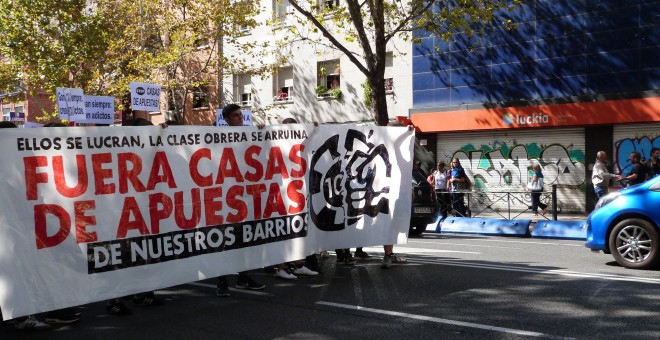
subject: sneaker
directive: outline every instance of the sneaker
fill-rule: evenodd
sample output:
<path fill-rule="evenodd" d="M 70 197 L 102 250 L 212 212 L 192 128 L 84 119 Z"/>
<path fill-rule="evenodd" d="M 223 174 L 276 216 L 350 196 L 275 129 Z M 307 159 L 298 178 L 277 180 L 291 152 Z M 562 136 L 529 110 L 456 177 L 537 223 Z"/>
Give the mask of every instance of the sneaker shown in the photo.
<path fill-rule="evenodd" d="M 401 257 L 392 253 L 391 255 L 392 263 L 397 264 L 405 264 L 407 263 L 407 259 Z"/>
<path fill-rule="evenodd" d="M 239 289 L 260 290 L 265 288 L 265 285 L 256 281 L 249 277 L 248 282 L 237 282 L 236 284 L 236 288 Z"/>
<path fill-rule="evenodd" d="M 162 305 L 164 302 L 160 299 L 156 298 L 153 292 L 147 292 L 149 293 L 138 294 L 134 295 L 134 297 L 133 301 L 136 306 L 155 306 Z"/>
<path fill-rule="evenodd" d="M 13 323 L 13 327 L 18 330 L 47 330 L 51 329 L 51 325 L 38 320 L 33 316 L 31 315 L 20 321 L 16 321 Z"/>
<path fill-rule="evenodd" d="M 392 256 L 390 255 L 385 255 L 382 263 L 381 268 L 387 269 L 391 267 L 392 265 Z"/>
<path fill-rule="evenodd" d="M 216 295 L 220 297 L 229 297 L 230 295 L 229 289 L 228 285 L 227 280 L 219 280 L 218 285 L 217 283 Z"/>
<path fill-rule="evenodd" d="M 293 274 L 300 276 L 317 276 L 319 273 L 310 269 L 305 266 L 302 267 L 294 269 Z"/>
<path fill-rule="evenodd" d="M 297 276 L 284 269 L 281 269 L 276 271 L 275 276 L 276 277 L 287 280 L 296 280 L 297 278 Z"/>
<path fill-rule="evenodd" d="M 106 310 L 108 314 L 115 315 L 130 315 L 132 314 L 132 310 L 127 307 L 121 300 L 116 299 L 106 303 Z"/>
<path fill-rule="evenodd" d="M 69 308 L 59 310 L 51 311 L 47 313 L 44 319 L 45 322 L 51 324 L 67 324 L 75 322 L 80 320 L 80 314 L 76 314 L 73 309 Z"/>
<path fill-rule="evenodd" d="M 363 249 L 358 249 L 354 254 L 355 257 L 364 258 L 369 258 L 372 256 L 370 255 L 362 250 Z"/>

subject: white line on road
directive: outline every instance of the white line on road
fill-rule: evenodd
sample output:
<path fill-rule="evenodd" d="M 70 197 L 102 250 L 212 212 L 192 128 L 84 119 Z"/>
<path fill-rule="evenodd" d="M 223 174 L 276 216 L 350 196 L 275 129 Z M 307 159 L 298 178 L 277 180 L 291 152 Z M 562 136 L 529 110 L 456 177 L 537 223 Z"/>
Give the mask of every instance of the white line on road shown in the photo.
<path fill-rule="evenodd" d="M 466 262 L 464 263 L 451 260 L 440 260 L 416 259 L 408 258 L 409 262 L 432 264 L 440 264 L 450 266 L 473 268 L 488 269 L 508 271 L 521 272 L 544 274 L 556 275 L 574 277 L 600 279 L 604 280 L 617 281 L 654 284 L 660 284 L 660 279 L 631 276 L 624 276 L 608 274 L 604 274 L 577 272 L 564 270 L 555 270 L 536 268 L 489 264 L 477 264 Z"/>
<path fill-rule="evenodd" d="M 440 249 L 418 248 L 406 247 L 397 245 L 395 247 L 395 251 L 398 255 L 400 253 L 408 255 L 409 254 L 418 254 L 420 255 L 432 253 L 452 253 L 471 254 L 475 254 L 479 255 L 483 253 L 479 252 L 465 251 L 452 250 Z M 379 255 L 383 253 L 383 249 L 376 247 L 364 247 L 364 250 L 370 253 L 378 253 Z"/>
<path fill-rule="evenodd" d="M 392 316 L 401 317 L 418 320 L 458 326 L 499 332 L 526 336 L 541 337 L 546 337 L 557 338 L 547 334 L 514 329 L 510 328 L 499 327 L 479 324 L 446 319 L 414 314 L 405 313 L 365 307 L 328 302 L 324 301 L 317 301 L 316 304 L 339 308 L 362 311 L 367 312 Z"/>
<path fill-rule="evenodd" d="M 251 290 L 243 289 L 229 288 L 229 290 L 234 292 L 238 292 L 256 295 L 266 296 L 271 294 L 260 291 Z M 215 289 L 216 285 L 202 283 L 196 282 L 192 282 L 187 284 L 200 287 L 211 288 Z"/>

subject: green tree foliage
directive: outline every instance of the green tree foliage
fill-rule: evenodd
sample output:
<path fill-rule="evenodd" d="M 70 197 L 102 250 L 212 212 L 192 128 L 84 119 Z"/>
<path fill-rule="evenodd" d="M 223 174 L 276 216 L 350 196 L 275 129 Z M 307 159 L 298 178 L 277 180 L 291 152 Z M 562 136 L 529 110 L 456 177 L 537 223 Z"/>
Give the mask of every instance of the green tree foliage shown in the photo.
<path fill-rule="evenodd" d="M 215 83 L 225 68 L 235 69 L 248 68 L 241 60 L 228 60 L 218 53 L 218 47 L 233 48 L 247 54 L 254 50 L 255 44 L 237 44 L 236 39 L 241 35 L 239 27 L 254 27 L 257 23 L 252 19 L 260 10 L 254 2 L 238 2 L 227 0 L 194 1 L 190 0 L 143 0 L 127 1 L 105 0 L 0 0 L 0 92 L 43 90 L 54 97 L 56 87 L 69 87 L 82 88 L 86 94 L 111 95 L 121 98 L 126 95 L 130 81 L 143 81 L 163 84 L 170 95 L 174 96 L 175 111 L 182 112 L 190 92 L 200 84 Z"/>
<path fill-rule="evenodd" d="M 291 26 L 290 35 L 283 39 L 285 44 L 290 45 L 292 41 L 298 40 L 306 43 L 313 42 L 330 46 L 342 52 L 365 75 L 371 98 L 370 102 L 377 125 L 387 125 L 388 115 L 384 79 L 386 54 L 394 37 L 400 37 L 407 41 L 418 43 L 420 39 L 412 34 L 415 29 L 430 33 L 448 42 L 457 35 L 469 37 L 481 34 L 494 25 L 510 28 L 516 25 L 510 21 L 497 22 L 496 12 L 513 9 L 523 1 L 519 0 L 412 0 L 405 1 L 393 0 L 344 0 L 340 1 L 324 0 L 287 0 L 297 13 L 292 19 L 297 23 Z"/>

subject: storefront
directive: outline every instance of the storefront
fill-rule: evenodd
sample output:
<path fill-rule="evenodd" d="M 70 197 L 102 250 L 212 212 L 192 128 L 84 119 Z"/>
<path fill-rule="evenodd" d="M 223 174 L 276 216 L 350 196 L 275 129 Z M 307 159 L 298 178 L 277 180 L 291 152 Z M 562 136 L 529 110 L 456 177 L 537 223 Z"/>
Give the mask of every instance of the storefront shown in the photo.
<path fill-rule="evenodd" d="M 649 158 L 651 147 L 660 147 L 660 97 L 637 99 L 505 108 L 439 112 L 420 112 L 411 114 L 411 120 L 422 132 L 419 139 L 431 141 L 426 145 L 436 156 L 437 160 L 448 162 L 453 156 L 459 158 L 468 175 L 473 179 L 476 189 L 490 192 L 513 191 L 525 191 L 531 172 L 531 167 L 536 161 L 542 165 L 546 186 L 558 185 L 558 210 L 567 213 L 584 213 L 593 207 L 593 195 L 590 179 L 596 151 L 603 150 L 609 153 L 614 172 L 627 172 L 630 151 L 639 151 L 643 157 Z M 527 209 L 522 202 L 520 209 Z"/>

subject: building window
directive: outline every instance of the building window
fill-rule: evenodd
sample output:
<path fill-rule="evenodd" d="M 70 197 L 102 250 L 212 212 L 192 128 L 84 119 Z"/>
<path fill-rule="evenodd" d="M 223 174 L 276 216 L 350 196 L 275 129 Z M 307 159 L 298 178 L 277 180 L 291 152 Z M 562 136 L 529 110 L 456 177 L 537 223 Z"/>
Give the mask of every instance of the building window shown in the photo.
<path fill-rule="evenodd" d="M 24 107 L 22 106 L 15 106 L 15 107 L 14 111 L 18 113 L 20 113 L 24 112 Z"/>
<path fill-rule="evenodd" d="M 389 94 L 389 93 L 393 93 L 393 89 L 394 83 L 393 78 L 385 78 L 384 80 L 385 92 Z"/>
<path fill-rule="evenodd" d="M 321 9 L 322 10 L 327 10 L 334 9 L 339 7 L 339 0 L 320 0 L 319 6 Z"/>
<path fill-rule="evenodd" d="M 274 91 L 273 102 L 289 102 L 293 101 L 293 67 L 283 67 L 278 70 L 273 79 L 273 87 Z"/>
<path fill-rule="evenodd" d="M 10 108 L 3 108 L 2 111 L 3 119 L 1 120 L 5 121 L 9 121 L 10 119 Z"/>
<path fill-rule="evenodd" d="M 386 94 L 390 94 L 394 92 L 394 80 L 393 75 L 394 71 L 393 62 L 393 52 L 386 52 L 385 64 L 384 83 Z"/>
<path fill-rule="evenodd" d="M 339 60 L 330 60 L 330 61 L 317 62 L 317 71 L 318 77 L 316 93 L 320 97 L 324 97 L 331 93 L 333 97 L 339 97 L 335 94 L 341 93 L 340 86 L 340 67 Z"/>
<path fill-rule="evenodd" d="M 192 94 L 193 96 L 192 101 L 192 105 L 193 109 L 200 108 L 206 108 L 209 106 L 208 89 L 208 85 L 199 85 L 194 88 Z"/>
<path fill-rule="evenodd" d="M 251 75 L 247 74 L 234 75 L 234 87 L 235 101 L 239 103 L 242 106 L 252 106 L 252 86 Z"/>
<path fill-rule="evenodd" d="M 288 15 L 293 13 L 293 7 L 290 5 L 289 0 L 273 0 L 273 8 L 274 18 L 278 23 L 282 24 L 286 24 Z"/>
<path fill-rule="evenodd" d="M 209 47 L 210 45 L 210 40 L 209 38 L 211 33 L 210 32 L 209 27 L 204 27 L 200 29 L 198 30 L 200 31 L 195 32 L 195 37 L 194 46 L 198 49 L 204 49 Z"/>

